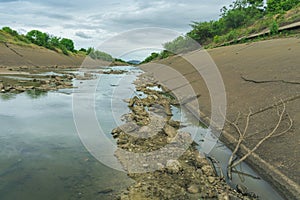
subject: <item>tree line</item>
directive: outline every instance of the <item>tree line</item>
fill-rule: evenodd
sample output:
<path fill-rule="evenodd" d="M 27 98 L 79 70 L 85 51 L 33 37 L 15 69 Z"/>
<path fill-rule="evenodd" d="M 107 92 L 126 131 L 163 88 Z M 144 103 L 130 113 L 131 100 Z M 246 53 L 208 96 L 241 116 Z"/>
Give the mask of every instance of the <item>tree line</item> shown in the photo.
<path fill-rule="evenodd" d="M 76 52 L 75 48 L 74 47 L 74 42 L 70 39 L 66 38 L 62 38 L 42 32 L 38 30 L 32 30 L 28 32 L 24 35 L 20 34 L 16 31 L 12 29 L 9 27 L 3 27 L 2 30 L 7 33 L 23 42 L 27 43 L 31 43 L 35 44 L 39 46 L 42 46 L 49 49 L 54 50 L 60 49 L 63 53 L 67 55 L 71 52 Z"/>
<path fill-rule="evenodd" d="M 21 41 L 29 44 L 31 43 L 44 47 L 48 49 L 57 51 L 59 48 L 64 54 L 69 55 L 69 52 L 75 53 L 79 52 L 83 52 L 84 54 L 88 55 L 93 59 L 100 59 L 102 60 L 111 62 L 115 60 L 112 56 L 107 53 L 97 50 L 92 47 L 87 48 L 89 49 L 82 48 L 77 51 L 74 46 L 74 42 L 70 39 L 66 38 L 62 38 L 42 32 L 38 30 L 32 30 L 26 33 L 25 35 L 21 34 L 14 30 L 9 27 L 3 27 L 2 30 L 3 31 L 9 34 L 15 38 Z M 118 59 L 116 60 L 120 62 L 124 62 L 126 61 L 120 60 L 122 59 Z"/>
<path fill-rule="evenodd" d="M 155 59 L 164 57 L 161 55 L 182 53 L 196 49 L 199 47 L 196 43 L 203 45 L 207 45 L 213 43 L 220 43 L 237 39 L 239 35 L 237 30 L 253 26 L 253 28 L 246 33 L 242 34 L 249 34 L 260 31 L 266 28 L 270 29 L 271 34 L 275 34 L 278 33 L 278 24 L 276 20 L 276 16 L 283 14 L 287 11 L 300 5 L 300 0 L 268 0 L 265 6 L 263 0 L 235 0 L 231 5 L 220 8 L 220 17 L 218 20 L 214 20 L 201 22 L 192 22 L 190 25 L 192 29 L 187 34 L 180 36 L 172 41 L 162 44 L 165 50 L 160 53 L 156 53 L 152 54 L 143 61 L 148 62 Z M 266 24 L 254 26 L 255 25 L 260 20 Z"/>

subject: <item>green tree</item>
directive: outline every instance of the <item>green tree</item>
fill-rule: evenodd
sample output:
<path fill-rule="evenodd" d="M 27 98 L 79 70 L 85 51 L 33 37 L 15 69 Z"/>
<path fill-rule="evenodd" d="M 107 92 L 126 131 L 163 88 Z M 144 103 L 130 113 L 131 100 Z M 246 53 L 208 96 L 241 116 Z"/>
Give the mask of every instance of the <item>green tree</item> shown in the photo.
<path fill-rule="evenodd" d="M 89 47 L 87 50 L 87 54 L 89 54 L 94 51 L 94 48 L 93 47 Z"/>
<path fill-rule="evenodd" d="M 193 29 L 186 35 L 195 40 L 201 44 L 205 44 L 206 42 L 209 38 L 213 38 L 216 33 L 215 25 L 216 25 L 214 21 L 209 21 L 211 22 L 193 22 L 193 24 L 191 24 L 191 26 Z"/>
<path fill-rule="evenodd" d="M 9 27 L 3 27 L 2 29 L 3 31 L 8 33 L 13 36 L 17 36 L 20 34 L 16 33 L 18 32 L 14 30 Z"/>
<path fill-rule="evenodd" d="M 195 40 L 188 36 L 180 36 L 178 37 L 172 41 L 167 43 L 163 44 L 164 48 L 168 51 L 166 52 L 171 52 L 175 54 L 181 53 L 197 49 L 199 45 L 197 43 Z M 163 51 L 161 54 L 162 57 L 165 56 L 164 53 L 167 53 Z"/>
<path fill-rule="evenodd" d="M 87 52 L 88 51 L 84 48 L 80 48 L 79 51 L 83 52 Z"/>
<path fill-rule="evenodd" d="M 87 54 L 93 59 L 98 59 L 111 62 L 114 60 L 112 56 L 104 52 L 97 50 L 93 49 L 95 48 L 90 47 L 87 51 Z"/>
<path fill-rule="evenodd" d="M 60 38 L 55 36 L 50 36 L 49 43 L 50 46 L 55 47 L 59 47 L 60 45 Z"/>
<path fill-rule="evenodd" d="M 291 9 L 295 7 L 300 4 L 300 0 L 267 0 L 267 11 L 270 13 L 278 13 L 286 11 Z"/>
<path fill-rule="evenodd" d="M 60 45 L 64 46 L 66 49 L 72 52 L 74 52 L 75 48 L 74 47 L 74 43 L 71 39 L 63 38 L 60 40 Z"/>
<path fill-rule="evenodd" d="M 33 43 L 38 45 L 41 46 L 47 47 L 48 45 L 49 38 L 50 38 L 48 34 L 46 33 L 42 33 L 41 31 L 35 30 L 33 30 L 31 31 L 26 34 L 26 38 Z"/>

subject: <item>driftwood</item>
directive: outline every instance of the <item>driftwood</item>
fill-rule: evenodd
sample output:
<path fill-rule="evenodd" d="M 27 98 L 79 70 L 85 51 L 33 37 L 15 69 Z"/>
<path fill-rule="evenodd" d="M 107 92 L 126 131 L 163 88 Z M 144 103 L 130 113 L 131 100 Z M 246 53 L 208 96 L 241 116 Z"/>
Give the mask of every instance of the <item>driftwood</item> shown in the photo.
<path fill-rule="evenodd" d="M 227 170 L 227 176 L 231 181 L 232 177 L 233 168 L 240 164 L 245 160 L 255 151 L 267 140 L 270 138 L 280 136 L 286 133 L 291 129 L 293 125 L 293 121 L 288 113 L 286 113 L 286 104 L 282 101 L 281 100 L 282 109 L 281 111 L 278 105 L 277 107 L 278 121 L 272 130 L 259 140 L 253 148 L 244 155 L 242 157 L 238 158 L 236 155 L 239 150 L 241 145 L 244 140 L 245 139 L 253 136 L 257 133 L 246 136 L 247 131 L 249 126 L 251 115 L 252 117 L 253 113 L 250 108 L 246 120 L 246 124 L 243 131 L 241 129 L 237 124 L 240 117 L 240 113 L 238 113 L 238 117 L 235 121 L 231 121 L 229 120 L 223 115 L 224 119 L 233 127 L 238 134 L 238 138 L 237 143 L 228 161 Z M 289 126 L 283 131 L 279 133 L 277 133 L 277 131 L 284 118 L 285 114 L 289 120 Z"/>

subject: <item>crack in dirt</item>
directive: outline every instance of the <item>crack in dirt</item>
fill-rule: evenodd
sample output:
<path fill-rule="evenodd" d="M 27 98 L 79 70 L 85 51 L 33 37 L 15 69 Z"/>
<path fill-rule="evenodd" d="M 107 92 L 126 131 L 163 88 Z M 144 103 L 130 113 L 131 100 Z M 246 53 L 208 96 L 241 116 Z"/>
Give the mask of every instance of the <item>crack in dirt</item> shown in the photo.
<path fill-rule="evenodd" d="M 272 109 L 276 107 L 277 106 L 281 106 L 282 104 L 290 102 L 296 100 L 300 98 L 300 95 L 295 95 L 297 96 L 293 96 L 285 99 L 281 101 L 275 103 L 271 105 L 261 109 L 257 111 L 252 113 L 251 116 L 261 113 L 270 109 Z"/>
<path fill-rule="evenodd" d="M 23 57 L 23 55 L 17 52 L 17 51 L 10 47 L 8 45 L 6 42 L 4 42 L 5 46 L 17 55 L 21 57 Z"/>
<path fill-rule="evenodd" d="M 289 84 L 300 84 L 300 82 L 289 81 L 283 80 L 259 80 L 249 79 L 242 76 L 241 77 L 242 79 L 247 82 L 258 83 L 256 84 L 265 83 L 270 83 L 279 82 Z"/>

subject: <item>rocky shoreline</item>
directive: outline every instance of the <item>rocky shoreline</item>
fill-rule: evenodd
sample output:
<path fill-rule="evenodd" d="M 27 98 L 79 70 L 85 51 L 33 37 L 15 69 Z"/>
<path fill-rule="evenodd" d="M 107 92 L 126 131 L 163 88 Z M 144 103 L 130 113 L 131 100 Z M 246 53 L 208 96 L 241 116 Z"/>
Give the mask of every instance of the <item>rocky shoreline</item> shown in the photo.
<path fill-rule="evenodd" d="M 61 89 L 66 88 L 72 88 L 73 86 L 72 81 L 75 76 L 71 74 L 67 74 L 69 75 L 57 76 L 53 75 L 42 77 L 44 78 L 30 78 L 27 80 L 19 80 L 15 79 L 9 82 L 8 81 L 4 81 L 0 82 L 0 93 L 10 93 L 8 92 L 15 93 L 21 93 L 30 90 L 48 91 Z"/>
<path fill-rule="evenodd" d="M 256 195 L 245 191 L 238 186 L 236 190 L 230 187 L 223 178 L 219 177 L 210 163 L 207 158 L 196 149 L 196 144 L 192 139 L 190 133 L 180 132 L 180 122 L 172 120 L 171 105 L 177 105 L 176 99 L 172 98 L 163 91 L 149 89 L 149 87 L 161 87 L 154 78 L 147 74 L 141 74 L 135 82 L 136 88 L 140 93 L 128 100 L 128 105 L 131 111 L 123 117 L 126 123 L 112 130 L 112 135 L 117 141 L 118 148 L 115 153 L 129 177 L 135 181 L 135 184 L 131 186 L 116 198 L 122 200 L 145 199 L 249 199 L 257 199 Z"/>

